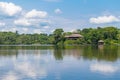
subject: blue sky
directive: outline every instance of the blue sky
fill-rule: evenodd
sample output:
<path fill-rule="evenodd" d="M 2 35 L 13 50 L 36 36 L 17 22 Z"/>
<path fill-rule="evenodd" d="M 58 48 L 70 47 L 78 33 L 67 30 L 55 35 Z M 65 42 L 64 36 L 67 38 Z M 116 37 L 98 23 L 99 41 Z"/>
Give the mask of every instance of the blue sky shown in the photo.
<path fill-rule="evenodd" d="M 119 23 L 120 25 L 120 8 L 119 6 L 120 0 L 0 0 L 0 31 L 11 31 L 13 32 L 17 30 L 20 33 L 50 33 L 55 30 L 53 29 L 59 28 L 63 28 L 65 32 L 66 31 L 73 31 L 77 29 L 90 28 L 90 27 L 95 28 L 99 26 L 103 27 L 108 26 L 114 26 L 120 28 Z"/>

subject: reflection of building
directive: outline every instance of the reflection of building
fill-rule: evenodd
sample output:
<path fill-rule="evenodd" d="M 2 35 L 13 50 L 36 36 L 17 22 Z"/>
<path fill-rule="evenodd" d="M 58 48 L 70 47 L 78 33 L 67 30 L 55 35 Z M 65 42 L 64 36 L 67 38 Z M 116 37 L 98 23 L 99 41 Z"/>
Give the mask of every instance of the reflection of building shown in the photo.
<path fill-rule="evenodd" d="M 83 38 L 83 36 L 77 33 L 74 33 L 70 35 L 66 35 L 65 37 L 66 39 L 75 40 L 81 38 Z"/>
<path fill-rule="evenodd" d="M 99 50 L 103 50 L 104 49 L 104 45 L 98 45 Z"/>
<path fill-rule="evenodd" d="M 63 55 L 66 56 L 71 56 L 77 59 L 80 59 L 82 55 L 83 51 L 80 49 L 69 49 L 71 50 L 67 49 L 69 50 L 65 50 Z"/>
<path fill-rule="evenodd" d="M 103 40 L 99 40 L 98 43 L 98 45 L 104 45 L 104 41 Z"/>

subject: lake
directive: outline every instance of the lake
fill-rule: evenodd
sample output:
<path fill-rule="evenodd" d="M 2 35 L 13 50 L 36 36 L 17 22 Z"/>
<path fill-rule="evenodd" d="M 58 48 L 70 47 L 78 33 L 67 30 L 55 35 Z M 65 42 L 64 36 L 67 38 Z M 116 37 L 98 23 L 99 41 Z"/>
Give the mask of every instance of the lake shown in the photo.
<path fill-rule="evenodd" d="M 120 47 L 118 46 L 69 46 L 61 48 L 53 46 L 0 46 L 0 80 L 120 80 Z"/>

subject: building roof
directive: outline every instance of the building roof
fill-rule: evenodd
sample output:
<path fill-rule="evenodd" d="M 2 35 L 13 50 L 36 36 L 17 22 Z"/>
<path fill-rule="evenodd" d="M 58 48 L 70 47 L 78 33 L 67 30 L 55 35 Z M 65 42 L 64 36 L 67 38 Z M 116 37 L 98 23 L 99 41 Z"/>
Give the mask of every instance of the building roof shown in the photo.
<path fill-rule="evenodd" d="M 65 36 L 66 38 L 73 37 L 79 37 L 79 38 L 83 37 L 83 36 L 77 33 L 73 33 L 73 34 Z"/>
<path fill-rule="evenodd" d="M 98 42 L 105 42 L 103 40 L 99 40 Z"/>

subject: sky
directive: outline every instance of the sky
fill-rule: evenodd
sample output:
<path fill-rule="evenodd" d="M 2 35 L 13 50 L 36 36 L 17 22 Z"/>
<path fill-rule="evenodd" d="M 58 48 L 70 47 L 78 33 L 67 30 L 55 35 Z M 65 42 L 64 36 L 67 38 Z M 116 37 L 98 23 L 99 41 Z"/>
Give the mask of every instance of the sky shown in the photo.
<path fill-rule="evenodd" d="M 118 28 L 120 28 L 120 8 L 119 6 L 120 0 L 0 0 L 0 31 L 10 31 L 14 32 L 17 31 L 20 33 L 31 34 L 36 33 L 40 34 L 41 33 L 48 33 L 48 34 L 52 33 L 55 29 L 59 28 L 63 28 L 65 32 L 69 32 L 74 31 L 77 29 L 92 28 L 103 27 L 110 26 L 114 26 Z"/>

